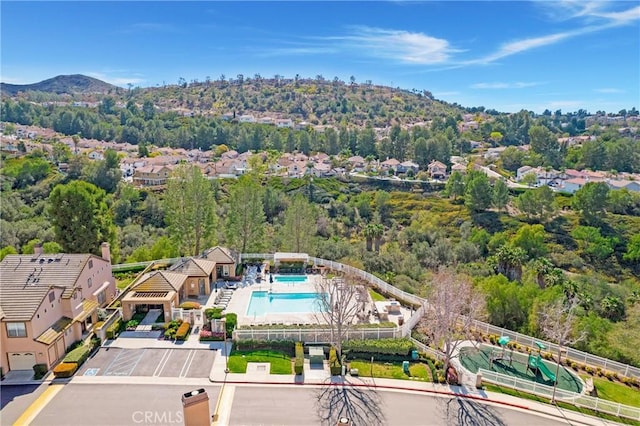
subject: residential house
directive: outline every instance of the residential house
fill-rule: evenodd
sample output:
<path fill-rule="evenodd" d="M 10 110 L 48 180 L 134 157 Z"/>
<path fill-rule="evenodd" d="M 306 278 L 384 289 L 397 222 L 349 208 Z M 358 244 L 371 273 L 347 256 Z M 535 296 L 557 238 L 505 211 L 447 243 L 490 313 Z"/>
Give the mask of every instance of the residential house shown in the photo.
<path fill-rule="evenodd" d="M 313 167 L 311 170 L 311 174 L 316 177 L 330 177 L 335 176 L 335 172 L 332 169 L 331 164 L 330 164 L 315 162 L 314 164 L 313 162 Z"/>
<path fill-rule="evenodd" d="M 99 161 L 104 160 L 104 156 L 102 152 L 95 150 L 91 150 L 87 155 L 88 158 L 92 160 Z"/>
<path fill-rule="evenodd" d="M 255 123 L 256 121 L 255 117 L 252 115 L 241 115 L 238 119 L 239 122 L 242 123 Z"/>
<path fill-rule="evenodd" d="M 572 179 L 567 179 L 563 181 L 558 189 L 560 191 L 569 193 L 573 194 L 585 185 L 588 181 L 588 179 L 582 178 L 570 178 Z"/>
<path fill-rule="evenodd" d="M 607 183 L 610 188 L 615 190 L 624 189 L 635 192 L 640 192 L 640 182 L 636 181 L 624 180 L 609 180 Z"/>
<path fill-rule="evenodd" d="M 133 176 L 133 182 L 134 186 L 143 187 L 152 187 L 165 185 L 173 169 L 172 165 L 151 165 L 135 169 Z"/>
<path fill-rule="evenodd" d="M 294 124 L 292 120 L 290 119 L 280 119 L 276 120 L 276 126 L 279 128 L 293 128 Z"/>
<path fill-rule="evenodd" d="M 459 163 L 456 163 L 452 165 L 451 169 L 452 173 L 454 172 L 458 172 L 462 174 L 466 174 L 467 170 L 467 166 L 463 164 Z"/>
<path fill-rule="evenodd" d="M 350 165 L 351 166 L 351 170 L 355 172 L 360 172 L 364 171 L 365 163 L 365 161 L 363 157 L 359 156 L 352 156 L 347 159 L 347 161 Z"/>
<path fill-rule="evenodd" d="M 401 163 L 397 166 L 397 172 L 400 173 L 406 173 L 410 171 L 410 169 L 413 173 L 417 173 L 419 170 L 419 165 L 412 161 L 408 160 Z M 445 172 L 446 170 L 446 165 L 445 167 Z"/>
<path fill-rule="evenodd" d="M 384 161 L 380 163 L 380 170 L 389 172 L 390 171 L 394 173 L 397 171 L 399 164 L 400 166 L 400 161 L 394 158 L 392 158 Z"/>
<path fill-rule="evenodd" d="M 444 163 L 434 160 L 427 166 L 427 171 L 432 179 L 442 180 L 447 178 L 447 167 Z"/>
<path fill-rule="evenodd" d="M 106 306 L 114 299 L 116 292 L 115 280 L 112 274 L 109 243 L 102 243 L 102 258 L 91 254 L 44 254 L 40 245 L 35 246 L 34 255 L 7 255 L 0 263 L 0 354 L 0 365 L 4 372 L 12 370 L 31 370 L 35 364 L 43 364 L 49 369 L 65 355 L 67 347 L 86 336 L 96 322 L 98 308 Z"/>
<path fill-rule="evenodd" d="M 275 124 L 275 122 L 274 118 L 270 117 L 262 117 L 258 119 L 258 123 L 262 124 L 271 125 Z"/>

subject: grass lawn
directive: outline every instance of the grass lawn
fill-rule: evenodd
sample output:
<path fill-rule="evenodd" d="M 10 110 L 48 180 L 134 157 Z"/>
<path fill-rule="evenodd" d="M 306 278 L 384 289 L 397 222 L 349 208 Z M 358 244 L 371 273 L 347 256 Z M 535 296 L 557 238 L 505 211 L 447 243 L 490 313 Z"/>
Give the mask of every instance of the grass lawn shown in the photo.
<path fill-rule="evenodd" d="M 275 351 L 263 350 L 256 351 L 234 351 L 229 358 L 228 363 L 230 372 L 235 373 L 246 373 L 247 365 L 248 362 L 257 362 L 270 363 L 270 374 L 292 374 L 292 366 L 290 357 L 283 353 Z"/>
<path fill-rule="evenodd" d="M 404 373 L 402 367 L 402 363 L 386 363 L 373 362 L 373 378 L 385 378 L 411 380 L 431 381 L 431 375 L 428 367 L 426 364 L 418 363 L 411 363 L 409 368 L 410 376 Z M 355 360 L 350 362 L 350 368 L 357 368 L 359 371 L 359 376 L 368 377 L 372 377 L 371 372 L 371 362 L 367 361 L 359 361 Z"/>
<path fill-rule="evenodd" d="M 636 425 L 640 425 L 640 422 L 635 421 L 628 419 L 607 414 L 584 408 L 580 408 L 570 404 L 562 402 L 558 402 L 558 406 L 561 408 L 567 409 L 589 415 L 625 424 Z M 514 389 L 488 384 L 484 384 L 483 386 L 485 390 L 492 392 L 497 392 L 514 396 L 521 398 L 535 401 L 550 404 L 549 399 L 518 391 Z"/>
<path fill-rule="evenodd" d="M 120 274 L 116 275 L 116 285 L 118 289 L 122 290 L 126 288 L 136 277 L 136 274 Z"/>
<path fill-rule="evenodd" d="M 636 389 L 621 383 L 611 381 L 605 378 L 593 377 L 593 381 L 598 393 L 598 397 L 604 399 L 622 404 L 636 407 L 640 407 L 640 392 Z M 589 376 L 581 376 L 585 379 Z"/>
<path fill-rule="evenodd" d="M 380 301 L 385 301 L 386 299 L 385 297 L 378 293 L 374 290 L 373 289 L 369 289 L 369 292 L 373 301 L 375 302 Z"/>

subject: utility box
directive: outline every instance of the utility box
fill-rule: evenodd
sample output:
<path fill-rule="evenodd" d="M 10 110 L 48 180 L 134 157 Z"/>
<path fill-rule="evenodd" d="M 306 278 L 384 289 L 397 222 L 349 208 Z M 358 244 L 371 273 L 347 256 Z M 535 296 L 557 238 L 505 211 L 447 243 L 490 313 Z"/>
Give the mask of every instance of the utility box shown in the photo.
<path fill-rule="evenodd" d="M 403 372 L 406 374 L 410 374 L 409 367 L 409 361 L 403 361 L 402 365 L 403 367 Z"/>
<path fill-rule="evenodd" d="M 184 420 L 184 426 L 209 426 L 211 423 L 211 417 L 209 403 L 209 398 L 204 388 L 199 389 L 182 394 L 182 400 Z"/>

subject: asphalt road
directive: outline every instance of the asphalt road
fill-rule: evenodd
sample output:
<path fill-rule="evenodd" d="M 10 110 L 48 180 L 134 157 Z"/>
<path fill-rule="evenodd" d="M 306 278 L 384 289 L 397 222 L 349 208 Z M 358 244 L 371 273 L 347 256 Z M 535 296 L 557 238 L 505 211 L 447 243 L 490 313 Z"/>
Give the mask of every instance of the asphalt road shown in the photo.
<path fill-rule="evenodd" d="M 488 405 L 465 399 L 435 397 L 431 395 L 372 390 L 367 388 L 317 387 L 235 386 L 229 420 L 229 425 L 335 425 L 338 418 L 344 416 L 350 417 L 354 425 L 397 425 L 401 426 L 460 425 L 498 426 L 503 425 L 547 425 L 552 426 L 566 424 L 552 419 L 539 417 L 529 412 Z M 153 385 L 67 384 L 35 418 L 31 425 L 55 426 L 92 425 L 180 425 L 184 421 L 181 397 L 183 393 L 191 391 L 191 387 L 172 385 Z M 220 386 L 205 386 L 209 398 L 210 414 L 214 413 Z"/>
<path fill-rule="evenodd" d="M 1 401 L 0 412 L 0 425 L 12 425 L 20 416 L 45 390 L 47 386 L 31 385 L 2 385 L 0 388 L 0 397 Z"/>

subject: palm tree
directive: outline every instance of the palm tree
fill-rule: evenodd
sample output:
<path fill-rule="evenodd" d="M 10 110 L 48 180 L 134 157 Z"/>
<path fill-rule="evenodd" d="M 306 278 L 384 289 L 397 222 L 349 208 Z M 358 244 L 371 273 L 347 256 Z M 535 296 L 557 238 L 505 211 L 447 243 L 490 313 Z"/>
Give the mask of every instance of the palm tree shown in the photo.
<path fill-rule="evenodd" d="M 376 231 L 375 230 L 375 225 L 371 224 L 368 224 L 364 227 L 363 232 L 364 237 L 365 235 L 366 243 L 366 250 L 368 251 L 372 251 L 372 245 L 374 236 Z"/>
<path fill-rule="evenodd" d="M 381 239 L 384 234 L 384 227 L 383 225 L 378 223 L 379 224 L 374 224 L 372 227 L 372 235 L 374 239 L 375 249 L 376 252 L 379 252 L 380 248 Z"/>
<path fill-rule="evenodd" d="M 507 245 L 503 245 L 497 250 L 495 254 L 488 259 L 489 262 L 494 264 L 497 273 L 500 273 L 506 276 L 510 281 L 519 281 L 522 276 L 522 266 L 526 258 L 526 252 L 522 249 L 518 247 L 514 247 Z"/>

